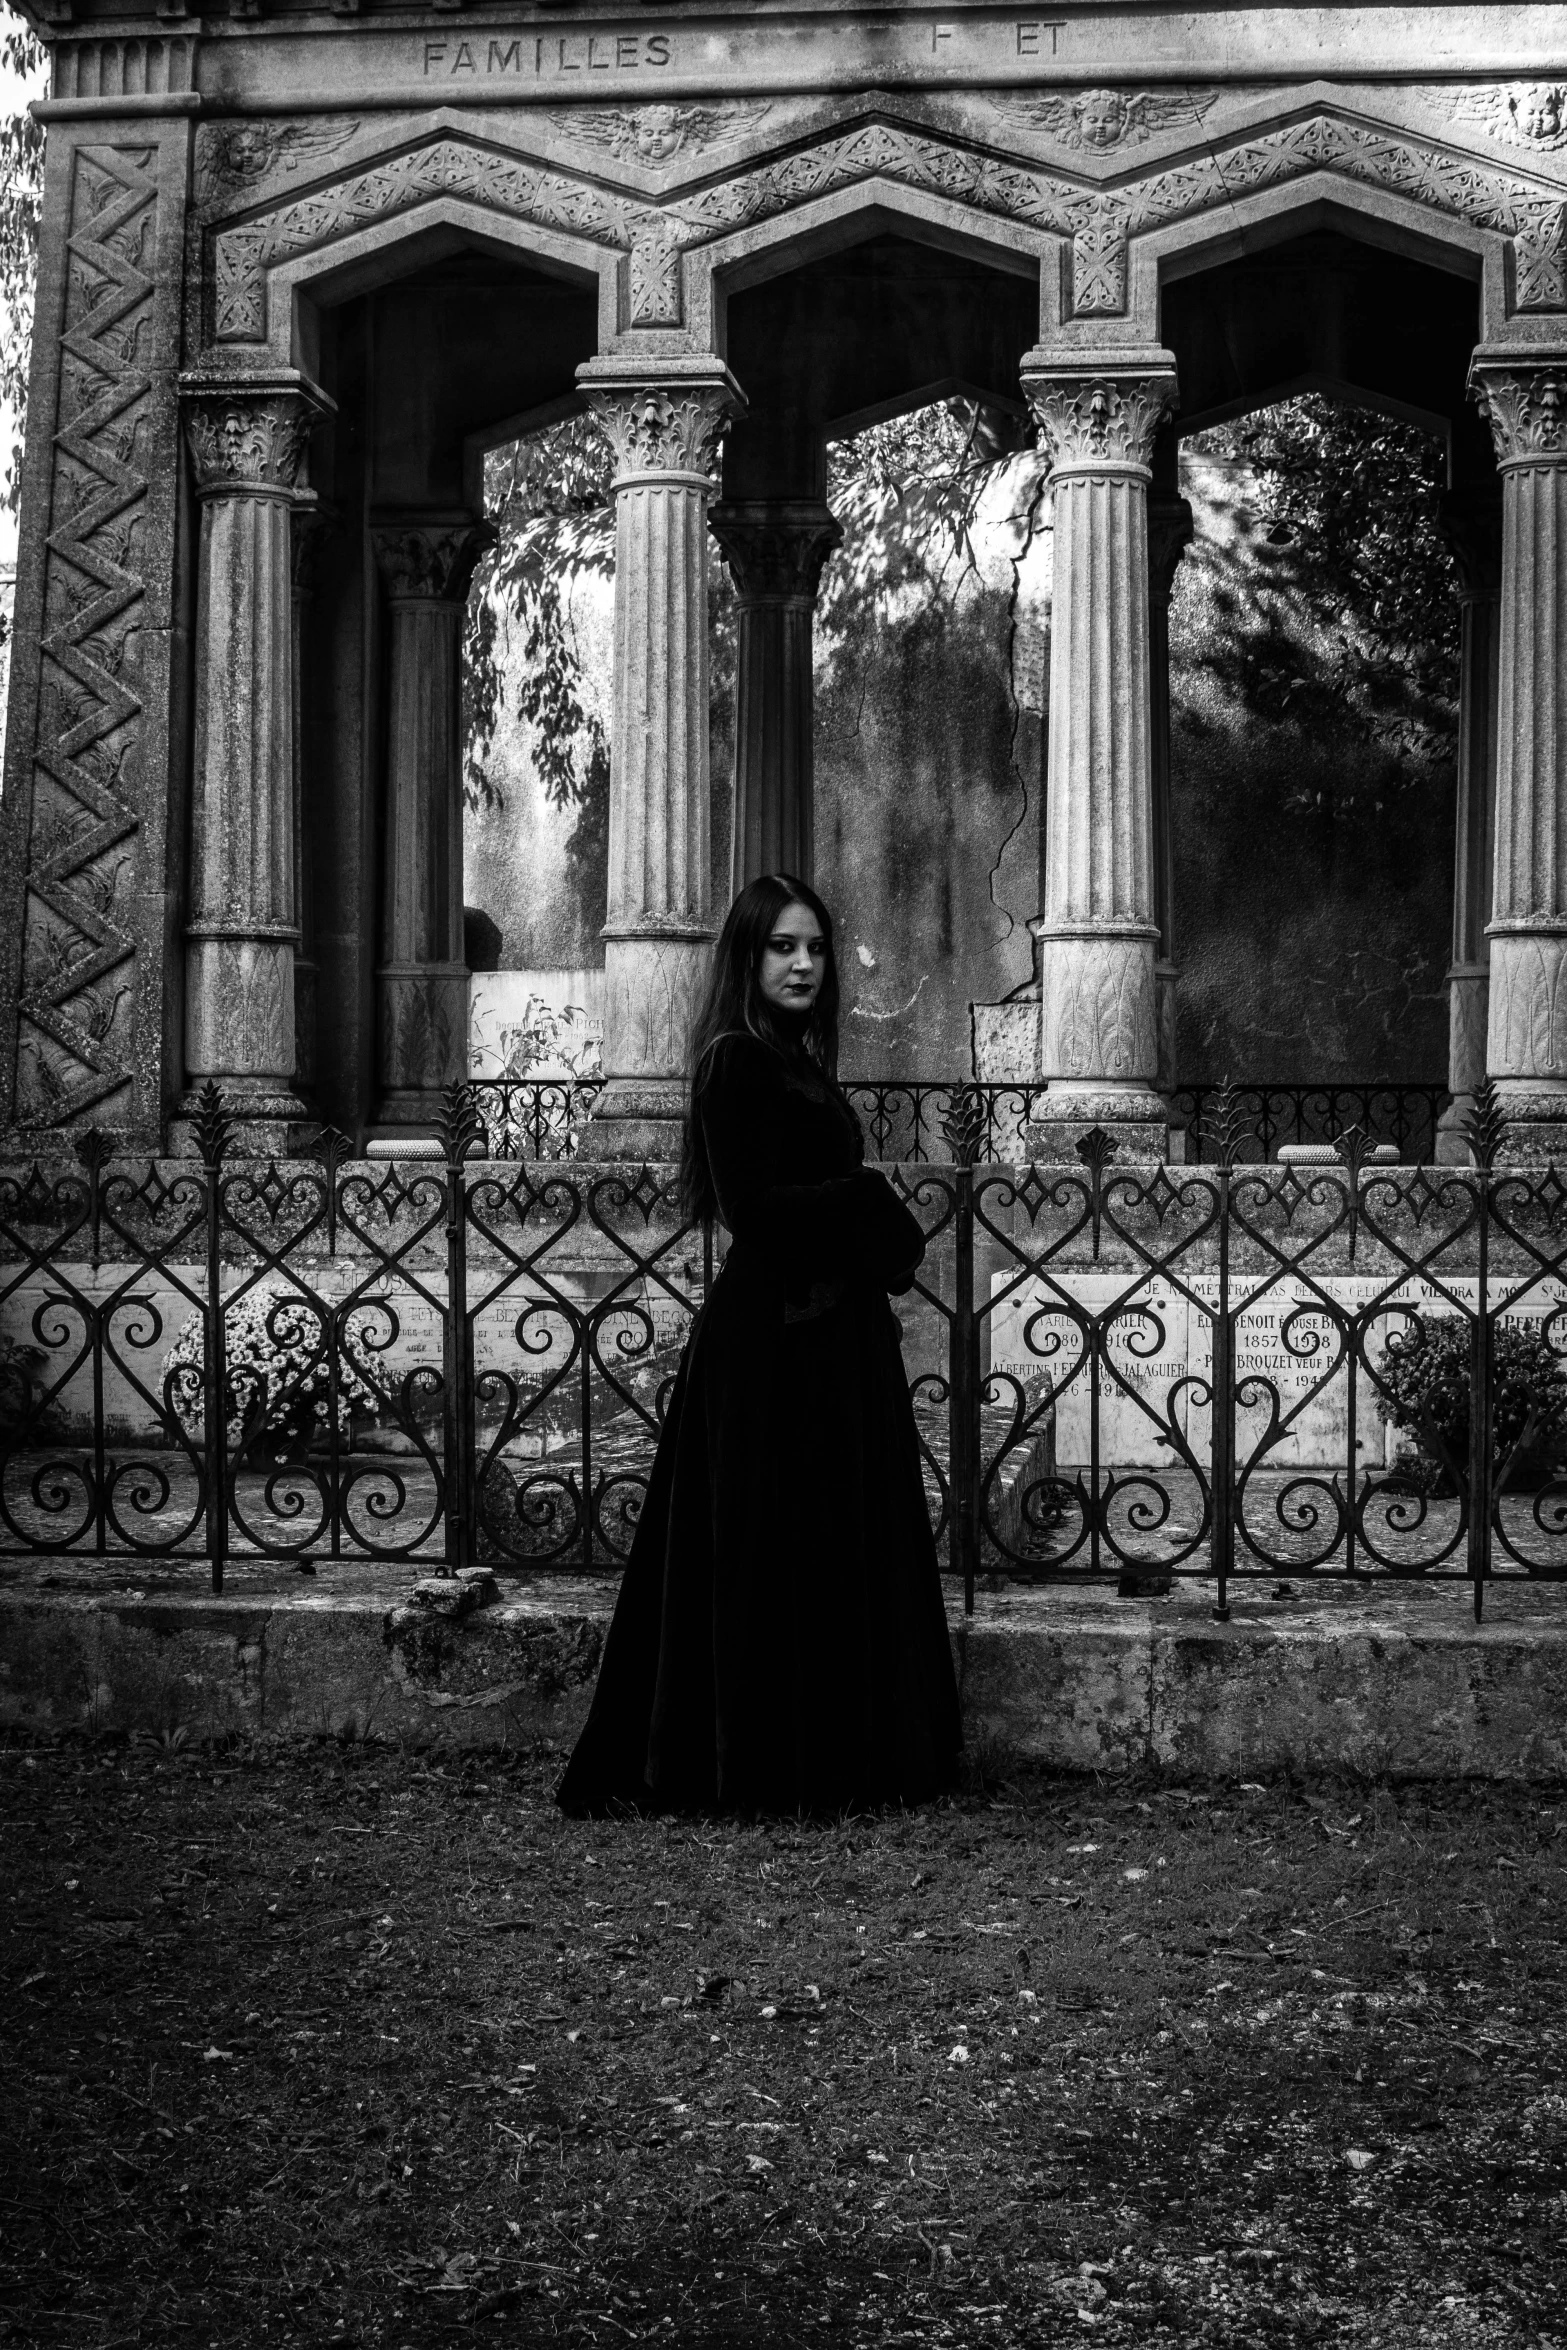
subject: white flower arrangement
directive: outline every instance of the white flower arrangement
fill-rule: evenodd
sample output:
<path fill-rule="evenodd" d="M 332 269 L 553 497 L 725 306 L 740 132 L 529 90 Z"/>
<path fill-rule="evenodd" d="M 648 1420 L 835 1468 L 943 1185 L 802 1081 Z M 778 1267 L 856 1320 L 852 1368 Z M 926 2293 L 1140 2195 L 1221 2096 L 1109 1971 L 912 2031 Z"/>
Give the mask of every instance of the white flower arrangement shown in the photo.
<path fill-rule="evenodd" d="M 236 1436 L 265 1393 L 264 1429 L 296 1442 L 327 1435 L 331 1409 L 331 1365 L 321 1306 L 281 1283 L 264 1281 L 225 1302 L 226 1418 L 230 1438 Z M 374 1382 L 374 1357 L 365 1340 L 374 1310 L 358 1306 L 342 1325 L 338 1354 L 337 1411 L 339 1438 L 348 1436 L 354 1413 L 380 1414 L 384 1398 Z M 204 1414 L 204 1316 L 197 1310 L 185 1321 L 165 1361 L 165 1376 L 175 1375 L 170 1389 L 174 1410 L 188 1433 L 199 1434 Z"/>

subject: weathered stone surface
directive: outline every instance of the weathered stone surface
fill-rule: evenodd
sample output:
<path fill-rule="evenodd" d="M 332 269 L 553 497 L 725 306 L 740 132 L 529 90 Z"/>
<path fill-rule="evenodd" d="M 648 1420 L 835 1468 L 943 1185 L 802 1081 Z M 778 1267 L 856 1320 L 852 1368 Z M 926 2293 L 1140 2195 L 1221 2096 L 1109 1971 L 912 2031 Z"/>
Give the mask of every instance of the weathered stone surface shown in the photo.
<path fill-rule="evenodd" d="M 584 394 L 614 453 L 616 522 L 615 711 L 611 770 L 604 1060 L 606 1079 L 582 1148 L 588 1157 L 665 1156 L 677 1144 L 689 1028 L 713 935 L 709 834 L 707 579 L 707 509 L 721 437 L 740 400 L 731 377 L 710 367 L 664 379 L 599 361 L 584 373 Z"/>
<path fill-rule="evenodd" d="M 954 1595 L 948 1602 L 969 1751 L 991 1763 L 1026 1762 L 1069 1772 L 1161 1768 L 1183 1778 L 1244 1777 L 1294 1770 L 1347 1770 L 1371 1776 L 1553 1780 L 1567 1772 L 1567 1617 L 1556 1593 L 1529 1586 L 1492 1589 L 1485 1624 L 1474 1626 L 1464 1585 L 1370 1593 L 1333 1585 L 1286 1604 L 1266 1584 L 1232 1585 L 1232 1621 L 1211 1620 L 1211 1586 L 1180 1586 L 1169 1600 L 1115 1600 L 1097 1591 L 982 1591 L 968 1621 Z M 343 1591 L 260 1590 L 232 1599 L 9 1589 L 0 1595 L 0 1723 L 15 1727 L 310 1737 L 348 1734 L 454 1747 L 569 1746 L 586 1715 L 616 1585 L 613 1577 L 506 1587 L 499 1601 L 460 1616 L 388 1603 L 397 1570 L 345 1570 Z"/>
<path fill-rule="evenodd" d="M 1165 1155 L 1164 1108 L 1153 1088 L 1158 1069 L 1155 951 L 1159 939 L 1153 876 L 1147 497 L 1154 435 L 1176 392 L 1170 355 L 1100 352 L 1050 370 L 1036 356 L 1024 370 L 1029 399 L 1051 458 L 1055 542 L 1045 900 L 1040 918 L 1041 1074 L 1050 1087 L 1030 1139 L 1037 1156 L 1056 1156 L 1091 1124 L 1104 1127 L 1138 1156 Z"/>
<path fill-rule="evenodd" d="M 177 1024 L 168 1020 L 170 926 L 166 893 L 170 811 L 171 729 L 187 699 L 178 513 L 180 460 L 177 387 L 188 132 L 181 121 L 60 123 L 49 139 L 39 266 L 0 831 L 0 1123 L 21 1146 L 96 1123 L 160 1148 L 166 1107 L 179 1080 Z"/>
<path fill-rule="evenodd" d="M 1521 1159 L 1555 1156 L 1567 1147 L 1567 723 L 1560 692 L 1567 651 L 1567 348 L 1539 352 L 1480 350 L 1471 373 L 1475 395 L 1491 426 L 1503 485 L 1503 542 L 1500 598 L 1494 860 L 1487 1063 L 1509 1123 L 1509 1151 Z"/>
<path fill-rule="evenodd" d="M 1149 500 L 1149 618 L 1151 847 L 1154 917 L 1158 931 L 1155 960 L 1157 1089 L 1167 1097 L 1177 1083 L 1174 853 L 1174 819 L 1171 801 L 1170 712 L 1170 601 L 1179 562 L 1195 531 L 1191 501 L 1178 496 Z"/>
<path fill-rule="evenodd" d="M 826 506 L 808 501 L 725 503 L 712 508 L 708 519 L 735 580 L 738 628 L 731 892 L 757 876 L 785 870 L 811 882 L 815 863 L 813 616 L 823 565 L 842 539 L 842 528 Z"/>
<path fill-rule="evenodd" d="M 387 1128 L 428 1124 L 439 1113 L 442 1089 L 467 1075 L 470 976 L 463 951 L 462 778 L 460 655 L 465 600 L 475 564 L 494 537 L 493 527 L 469 517 L 401 517 L 376 529 L 373 539 L 390 615 L 386 819 L 383 871 L 383 959 L 378 974 L 378 1121 Z"/>
<path fill-rule="evenodd" d="M 193 1088 L 211 1080 L 220 1086 L 249 1148 L 281 1147 L 304 1110 L 295 1090 L 294 954 L 298 936 L 291 515 L 319 399 L 299 381 L 229 385 L 192 382 L 186 385 L 186 423 L 201 510 L 196 656 L 196 723 L 185 1010 L 185 1062 Z"/>
<path fill-rule="evenodd" d="M 332 674 L 319 688 L 330 905 L 320 925 L 322 992 L 343 1032 L 317 1055 L 338 1123 L 363 1125 L 378 968 L 387 1086 L 424 1106 L 461 1010 L 461 952 L 397 958 L 343 876 L 375 868 L 391 679 L 351 567 L 380 506 L 471 504 L 471 471 L 499 434 L 557 414 L 588 351 L 598 394 L 623 403 L 621 654 L 617 654 L 617 857 L 608 940 L 612 1078 L 602 1109 L 624 1149 L 668 1141 L 687 1011 L 712 927 L 698 864 L 701 508 L 709 465 L 670 456 L 694 384 L 723 389 L 728 310 L 776 276 L 807 282 L 823 256 L 885 239 L 1023 289 L 1047 376 L 1098 367 L 1101 429 L 1160 346 L 1180 287 L 1215 276 L 1226 255 L 1325 233 L 1443 266 L 1477 306 L 1493 391 L 1545 367 L 1567 307 L 1567 104 L 1555 11 L 1271 7 L 1209 19 L 1167 6 L 1062 19 L 746 12 L 723 32 L 680 18 L 628 27 L 591 0 L 563 27 L 516 28 L 486 9 L 434 26 L 273 13 L 127 32 L 99 0 L 37 12 L 55 53 L 4 853 L 9 1033 L 0 1045 L 8 1124 L 45 1137 L 97 1120 L 154 1147 L 181 1078 L 185 1023 L 166 947 L 193 917 L 190 1047 L 259 1111 L 291 1108 L 287 996 L 301 883 L 288 919 L 265 912 L 274 855 L 258 851 L 256 907 L 212 915 L 212 830 L 184 765 L 193 682 L 175 392 L 179 367 L 249 382 L 300 364 L 357 389 L 322 467 L 346 514 Z M 1169 931 L 1139 783 L 1109 826 L 1137 871 L 1132 911 L 1045 905 L 1042 1046 L 1059 1113 L 1044 1146 L 1064 1147 L 1090 1118 L 1156 1149 L 1152 1082 L 1171 1071 Z M 1567 1069 L 1556 1033 L 1562 911 L 1539 875 L 1499 908 L 1491 1035 L 1523 1148 L 1556 1147 L 1567 1133 Z M 1136 569 L 1138 487 L 1100 467 L 1060 478 L 1057 558 L 1086 600 L 1062 618 L 1064 677 L 1100 676 L 1111 766 L 1139 771 L 1144 649 L 1114 621 L 1127 662 L 1095 660 L 1081 632 L 1110 609 L 1090 573 Z M 499 325 L 471 400 L 470 358 L 429 337 L 408 380 L 370 358 L 391 282 L 437 284 L 494 265 L 541 333 Z M 798 619 L 759 609 L 745 623 L 750 705 L 781 696 L 747 741 L 803 744 Z M 918 364 L 801 411 L 792 424 L 817 456 L 821 431 L 955 380 L 945 338 L 932 330 Z M 985 398 L 1016 399 L 1018 346 L 1001 330 L 965 351 L 961 380 Z M 1533 621 L 1544 614 L 1548 488 L 1508 493 L 1535 551 Z M 1473 1058 L 1480 955 L 1454 961 L 1454 1052 Z M 1370 370 L 1348 379 L 1455 424 L 1450 403 Z M 1087 725 L 1053 693 L 1063 801 L 1084 798 L 1066 751 Z M 223 526 L 270 577 L 270 525 Z M 270 595 L 251 618 L 249 660 L 277 634 Z M 876 342 L 879 318 L 841 316 L 837 340 Z M 1009 964 L 1011 909 L 978 951 Z M 1562 791 L 1545 770 L 1520 838 Z M 280 732 L 263 711 L 257 754 L 270 775 Z M 970 991 L 999 998 L 1023 976 L 1007 967 Z M 1338 379 L 1337 352 L 1312 347 L 1302 364 Z"/>
<path fill-rule="evenodd" d="M 1449 493 L 1442 506 L 1442 526 L 1456 560 L 1461 602 L 1460 699 L 1458 739 L 1452 955 L 1448 976 L 1450 1026 L 1448 1080 L 1452 1100 L 1439 1122 L 1437 1152 L 1441 1163 L 1467 1164 L 1470 1154 L 1462 1133 L 1486 1070 L 1489 974 L 1488 924 L 1491 908 L 1496 768 L 1496 698 L 1497 630 L 1502 548 L 1502 500 L 1489 492 Z"/>

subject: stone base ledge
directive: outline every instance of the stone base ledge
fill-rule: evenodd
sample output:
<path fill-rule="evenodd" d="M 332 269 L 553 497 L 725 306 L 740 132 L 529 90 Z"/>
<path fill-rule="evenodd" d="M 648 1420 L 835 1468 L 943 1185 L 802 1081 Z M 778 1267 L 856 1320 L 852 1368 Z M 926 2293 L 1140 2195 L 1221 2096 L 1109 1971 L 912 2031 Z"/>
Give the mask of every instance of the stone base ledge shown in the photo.
<path fill-rule="evenodd" d="M 1284 1602 L 1265 1584 L 1232 1586 L 1232 1619 L 1212 1620 L 1212 1585 L 1188 1583 L 1165 1599 L 1121 1600 L 1100 1589 L 982 1591 L 969 1621 L 951 1584 L 947 1601 L 970 1753 L 985 1766 L 1121 1773 L 1151 1767 L 1181 1778 L 1244 1778 L 1293 1771 L 1418 1778 L 1550 1781 L 1567 1778 L 1567 1587 L 1515 1583 L 1489 1590 L 1486 1622 L 1476 1627 L 1465 1585 L 1375 1590 L 1322 1584 Z M 0 1589 L 0 1726 L 19 1731 L 358 1737 L 456 1749 L 570 1747 L 586 1713 L 617 1584 L 614 1576 L 500 1584 L 497 1600 L 442 1611 L 415 1590 L 425 1570 L 344 1568 L 332 1585 L 233 1562 L 232 1591 L 214 1598 L 160 1573 L 152 1587 L 109 1589 L 80 1562 L 37 1562 Z M 823 1596 L 823 1636 L 831 1637 L 831 1603 Z"/>

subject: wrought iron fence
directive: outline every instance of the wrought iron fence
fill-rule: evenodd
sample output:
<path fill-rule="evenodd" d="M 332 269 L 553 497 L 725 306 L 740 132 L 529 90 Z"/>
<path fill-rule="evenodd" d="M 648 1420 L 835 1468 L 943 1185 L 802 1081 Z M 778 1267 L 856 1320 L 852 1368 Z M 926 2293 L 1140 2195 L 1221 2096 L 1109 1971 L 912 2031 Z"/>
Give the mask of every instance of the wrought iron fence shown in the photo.
<path fill-rule="evenodd" d="M 1473 1168 L 1384 1168 L 1352 1132 L 1333 1167 L 1239 1164 L 1245 1123 L 1223 1104 L 1216 1166 L 1121 1166 L 1100 1134 L 1067 1167 L 984 1164 L 987 1104 L 975 1089 L 948 1107 L 945 1165 L 913 1163 L 893 1175 L 928 1233 L 926 1264 L 899 1309 L 933 1527 L 970 1606 L 981 1575 L 1048 1581 L 1208 1576 L 1221 1613 L 1236 1577 L 1469 1578 L 1477 1612 L 1488 1580 L 1567 1575 L 1567 1183 L 1557 1168 L 1497 1166 L 1494 1104 L 1472 1121 Z M 681 1221 L 669 1168 L 591 1168 L 485 1160 L 471 1092 L 449 1096 L 439 1159 L 365 1164 L 327 1133 L 314 1160 L 233 1159 L 219 1102 L 205 1098 L 191 1160 L 123 1163 L 89 1135 L 72 1165 L 0 1171 L 0 1554 L 208 1561 L 215 1590 L 235 1560 L 318 1571 L 347 1560 L 601 1572 L 626 1557 L 678 1359 L 721 1257 L 722 1235 Z"/>
<path fill-rule="evenodd" d="M 1441 1084 L 1242 1084 L 1228 1089 L 1244 1110 L 1253 1140 L 1250 1155 L 1270 1159 L 1282 1143 L 1333 1143 L 1352 1127 L 1375 1143 L 1392 1144 L 1406 1164 L 1428 1164 L 1434 1157 L 1437 1119 L 1450 1096 Z M 844 1088 L 860 1117 L 871 1156 L 885 1164 L 949 1163 L 944 1124 L 957 1100 L 977 1094 L 985 1107 L 981 1158 L 1020 1163 L 1028 1157 L 1026 1130 L 1045 1089 L 1019 1084 L 972 1086 L 963 1080 L 854 1078 Z M 572 1158 L 603 1081 L 598 1079 L 487 1079 L 474 1082 L 474 1094 L 493 1158 Z M 1211 1117 L 1222 1086 L 1181 1087 L 1170 1099 L 1174 1123 L 1185 1128 L 1187 1161 L 1211 1162 L 1215 1156 Z"/>
<path fill-rule="evenodd" d="M 1282 1144 L 1335 1143 L 1352 1128 L 1372 1142 L 1393 1145 L 1405 1165 L 1429 1165 L 1435 1160 L 1437 1123 L 1451 1096 L 1442 1084 L 1348 1082 L 1340 1084 L 1209 1084 L 1179 1088 L 1171 1097 L 1172 1117 L 1185 1125 L 1187 1162 L 1211 1162 L 1218 1156 L 1211 1127 L 1214 1107 L 1227 1094 L 1244 1116 L 1255 1139 L 1255 1156 L 1271 1159 Z"/>

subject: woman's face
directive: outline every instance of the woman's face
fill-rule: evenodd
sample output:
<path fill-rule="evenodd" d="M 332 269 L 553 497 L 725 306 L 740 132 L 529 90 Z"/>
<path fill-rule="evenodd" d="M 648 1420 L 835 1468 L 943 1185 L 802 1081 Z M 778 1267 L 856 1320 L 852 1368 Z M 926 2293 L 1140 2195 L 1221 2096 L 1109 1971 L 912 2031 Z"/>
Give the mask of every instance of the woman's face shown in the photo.
<path fill-rule="evenodd" d="M 825 937 L 813 914 L 801 903 L 790 903 L 782 910 L 764 944 L 758 974 L 761 994 L 775 1008 L 802 1014 L 809 1012 L 818 997 L 825 973 L 827 946 Z"/>

